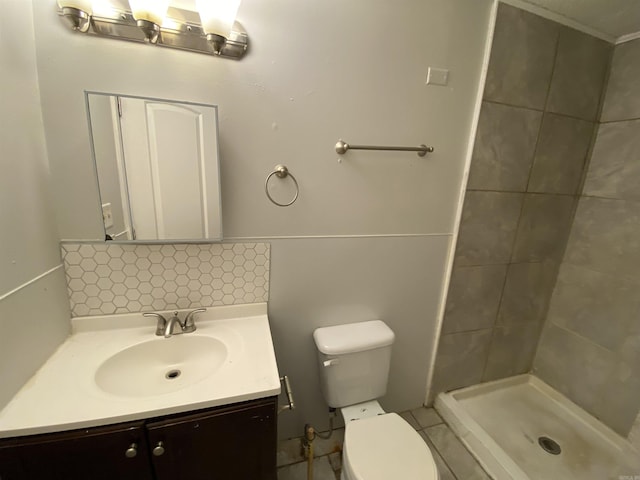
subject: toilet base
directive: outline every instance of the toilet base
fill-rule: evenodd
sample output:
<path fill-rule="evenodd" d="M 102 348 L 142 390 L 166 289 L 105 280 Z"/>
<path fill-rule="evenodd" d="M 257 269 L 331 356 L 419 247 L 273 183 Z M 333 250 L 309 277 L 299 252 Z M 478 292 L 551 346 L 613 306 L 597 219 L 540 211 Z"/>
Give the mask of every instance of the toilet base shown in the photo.
<path fill-rule="evenodd" d="M 340 410 L 345 424 L 346 426 L 350 421 L 386 414 L 376 399 L 365 402 L 340 408 Z"/>

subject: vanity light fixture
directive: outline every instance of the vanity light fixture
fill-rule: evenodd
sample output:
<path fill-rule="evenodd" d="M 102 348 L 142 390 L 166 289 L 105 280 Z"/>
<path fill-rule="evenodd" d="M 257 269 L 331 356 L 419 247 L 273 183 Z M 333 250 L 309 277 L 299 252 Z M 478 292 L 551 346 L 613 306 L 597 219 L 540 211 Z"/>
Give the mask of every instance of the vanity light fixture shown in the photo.
<path fill-rule="evenodd" d="M 92 35 L 150 44 L 239 60 L 245 55 L 248 48 L 248 36 L 242 25 L 235 18 L 241 0 L 197 0 L 198 11 L 187 10 L 170 6 L 170 0 L 130 0 L 126 1 L 120 0 L 58 0 L 58 14 L 72 30 Z"/>
<path fill-rule="evenodd" d="M 215 54 L 219 55 L 227 40 L 230 36 L 237 12 L 240 4 L 240 0 L 196 0 L 196 4 L 201 20 L 203 29 L 206 35 L 207 40 L 211 43 Z"/>
<path fill-rule="evenodd" d="M 87 32 L 90 26 L 90 22 L 92 13 L 92 0 L 58 0 L 58 5 L 61 10 L 61 14 L 65 20 L 72 29 L 83 33 Z"/>
<path fill-rule="evenodd" d="M 160 34 L 160 28 L 165 18 L 169 4 L 169 0 L 129 0 L 129 3 L 133 17 L 136 20 L 137 26 L 144 32 L 146 41 L 152 44 L 156 44 Z"/>

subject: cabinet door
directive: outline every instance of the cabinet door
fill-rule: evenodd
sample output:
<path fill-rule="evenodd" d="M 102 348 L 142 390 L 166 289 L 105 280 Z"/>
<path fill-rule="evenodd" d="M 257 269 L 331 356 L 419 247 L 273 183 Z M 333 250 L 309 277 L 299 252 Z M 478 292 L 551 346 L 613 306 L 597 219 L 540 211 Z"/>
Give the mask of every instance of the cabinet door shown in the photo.
<path fill-rule="evenodd" d="M 152 476 L 147 445 L 141 421 L 107 427 L 100 427 L 82 430 L 0 440 L 0 480 L 151 480 Z M 132 444 L 136 444 L 135 449 L 136 455 L 131 458 L 126 455 L 127 449 L 132 448 Z"/>
<path fill-rule="evenodd" d="M 153 465 L 157 480 L 211 480 L 215 479 L 236 480 L 276 480 L 276 398 L 272 398 L 258 401 L 165 420 L 146 424 Z M 153 450 L 162 442 L 164 453 L 158 456 L 159 450 Z"/>

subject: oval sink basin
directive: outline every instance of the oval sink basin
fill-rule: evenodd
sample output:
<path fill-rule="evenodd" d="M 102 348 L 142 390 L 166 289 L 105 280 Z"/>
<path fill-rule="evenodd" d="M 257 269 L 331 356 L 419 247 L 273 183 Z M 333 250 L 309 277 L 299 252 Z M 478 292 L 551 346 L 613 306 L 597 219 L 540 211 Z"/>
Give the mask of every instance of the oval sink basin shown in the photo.
<path fill-rule="evenodd" d="M 145 397 L 173 392 L 202 381 L 221 367 L 227 357 L 228 352 L 224 343 L 212 337 L 182 335 L 164 339 L 154 339 L 125 349 L 105 360 L 96 371 L 95 378 L 96 383 L 103 391 L 115 395 L 129 397 Z"/>

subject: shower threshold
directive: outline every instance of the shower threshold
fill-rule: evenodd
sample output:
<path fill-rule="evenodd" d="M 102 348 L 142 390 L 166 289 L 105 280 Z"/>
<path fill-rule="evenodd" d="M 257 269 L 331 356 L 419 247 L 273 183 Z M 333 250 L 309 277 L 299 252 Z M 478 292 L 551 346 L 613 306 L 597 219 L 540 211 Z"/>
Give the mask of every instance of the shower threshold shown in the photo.
<path fill-rule="evenodd" d="M 437 395 L 435 408 L 490 475 L 496 480 L 628 480 L 640 480 L 640 453 L 627 441 L 532 374 L 519 376 L 477 385 Z"/>

